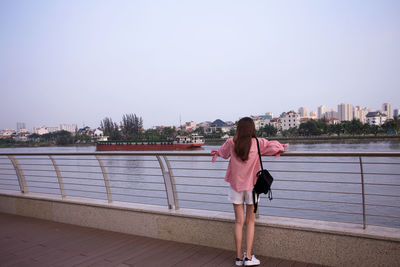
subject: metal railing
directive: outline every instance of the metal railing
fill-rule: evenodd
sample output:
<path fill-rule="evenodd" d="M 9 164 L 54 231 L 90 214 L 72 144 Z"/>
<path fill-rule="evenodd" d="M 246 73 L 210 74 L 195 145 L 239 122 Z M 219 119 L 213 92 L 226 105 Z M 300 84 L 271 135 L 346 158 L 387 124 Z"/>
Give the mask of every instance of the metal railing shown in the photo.
<path fill-rule="evenodd" d="M 0 153 L 0 190 L 19 191 L 24 194 L 37 193 L 55 195 L 63 199 L 74 197 L 99 199 L 109 203 L 120 202 L 140 203 L 166 206 L 170 209 L 186 208 L 219 211 L 232 211 L 232 206 L 227 198 L 228 185 L 224 180 L 228 160 L 219 159 L 213 164 L 209 153 L 188 152 L 120 153 L 100 153 Z M 300 218 L 363 224 L 364 229 L 367 225 L 382 225 L 400 228 L 400 152 L 366 153 L 306 153 L 286 152 L 278 159 L 271 157 L 263 157 L 264 166 L 269 169 L 275 180 L 272 187 L 274 199 L 270 202 L 265 197 L 259 204 L 260 215 Z"/>

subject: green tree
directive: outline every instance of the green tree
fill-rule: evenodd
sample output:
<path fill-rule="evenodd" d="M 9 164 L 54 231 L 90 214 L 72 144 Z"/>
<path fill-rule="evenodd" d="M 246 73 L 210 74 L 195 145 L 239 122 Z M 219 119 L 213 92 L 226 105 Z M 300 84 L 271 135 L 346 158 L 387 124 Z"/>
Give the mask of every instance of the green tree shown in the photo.
<path fill-rule="evenodd" d="M 161 135 L 159 131 L 155 129 L 149 129 L 144 132 L 144 137 L 146 141 L 153 142 L 157 142 L 161 140 Z"/>
<path fill-rule="evenodd" d="M 101 122 L 100 127 L 104 133 L 104 135 L 109 137 L 110 140 L 117 140 L 121 139 L 121 134 L 120 134 L 118 125 L 114 122 L 113 122 L 111 118 L 105 117 Z"/>
<path fill-rule="evenodd" d="M 362 128 L 362 133 L 363 135 L 367 135 L 371 133 L 372 132 L 371 127 L 368 123 L 365 123 Z"/>
<path fill-rule="evenodd" d="M 122 132 L 125 139 L 130 140 L 139 139 L 141 132 L 142 127 L 143 129 L 143 121 L 141 117 L 136 116 L 136 114 L 124 114 L 126 115 L 123 115 L 121 126 L 122 124 Z"/>
<path fill-rule="evenodd" d="M 342 122 L 343 127 L 346 133 L 350 134 L 354 136 L 355 135 L 361 135 L 363 132 L 363 124 L 358 119 L 354 119 L 351 121 L 346 121 Z"/>
<path fill-rule="evenodd" d="M 265 125 L 262 129 L 262 136 L 271 137 L 272 137 L 276 136 L 278 131 L 273 125 L 269 124 Z"/>
<path fill-rule="evenodd" d="M 385 133 L 394 134 L 398 134 L 400 130 L 400 125 L 398 117 L 395 117 L 395 118 L 385 121 L 385 123 L 383 123 L 381 127 L 382 129 Z"/>
<path fill-rule="evenodd" d="M 28 136 L 28 140 L 34 141 L 35 142 L 39 142 L 40 140 L 40 135 L 36 133 L 33 133 Z"/>
<path fill-rule="evenodd" d="M 281 131 L 282 136 L 287 137 L 294 136 L 298 136 L 299 132 L 298 134 L 298 129 L 296 127 L 292 127 L 286 130 Z"/>
<path fill-rule="evenodd" d="M 323 127 L 326 127 L 323 125 L 324 124 L 314 120 L 309 120 L 305 122 L 300 124 L 299 129 L 299 134 L 305 136 L 316 136 L 321 135 L 324 131 Z"/>
<path fill-rule="evenodd" d="M 75 134 L 74 140 L 75 142 L 84 143 L 88 143 L 92 141 L 92 137 L 88 136 L 90 135 L 84 134 L 77 134 L 76 136 Z"/>
<path fill-rule="evenodd" d="M 328 133 L 335 134 L 339 136 L 343 134 L 344 132 L 343 125 L 340 123 L 336 123 L 338 124 L 333 124 L 328 126 Z"/>
<path fill-rule="evenodd" d="M 229 131 L 229 136 L 234 136 L 236 132 L 236 131 L 234 127 L 232 127 Z"/>
<path fill-rule="evenodd" d="M 0 146 L 7 146 L 14 145 L 16 143 L 14 139 L 11 137 L 7 137 L 9 138 L 0 138 Z"/>
<path fill-rule="evenodd" d="M 173 140 L 176 135 L 177 135 L 176 128 L 174 127 L 164 127 L 162 130 L 161 135 L 163 140 L 164 139 L 169 140 Z M 202 127 L 201 127 L 197 129 L 196 128 L 197 133 L 201 134 L 201 132 L 205 133 Z M 200 131 L 197 131 L 198 130 Z"/>
<path fill-rule="evenodd" d="M 71 133 L 66 131 L 60 131 L 55 134 L 55 143 L 58 145 L 64 145 L 71 144 L 73 143 L 73 139 L 71 137 Z"/>

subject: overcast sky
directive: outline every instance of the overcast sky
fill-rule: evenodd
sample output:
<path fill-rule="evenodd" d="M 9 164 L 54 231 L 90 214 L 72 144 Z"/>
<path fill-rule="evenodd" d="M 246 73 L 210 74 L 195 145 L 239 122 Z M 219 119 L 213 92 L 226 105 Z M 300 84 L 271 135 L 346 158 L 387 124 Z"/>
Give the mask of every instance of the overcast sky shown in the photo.
<path fill-rule="evenodd" d="M 110 117 L 118 123 L 124 114 L 133 113 L 143 118 L 145 129 L 157 125 L 178 125 L 180 120 L 200 122 L 218 119 L 234 121 L 243 116 L 272 112 L 277 116 L 282 112 L 305 107 L 310 111 L 321 105 L 337 109 L 337 104 L 346 103 L 377 109 L 385 102 L 391 103 L 394 108 L 400 108 L 400 1 L 375 0 L 255 1 L 206 1 L 130 0 L 124 1 L 78 0 L 40 1 L 1 0 L 0 5 L 0 128 L 16 128 L 16 122 L 25 122 L 28 130 L 35 126 L 57 126 L 62 123 L 99 127 L 102 118 Z"/>

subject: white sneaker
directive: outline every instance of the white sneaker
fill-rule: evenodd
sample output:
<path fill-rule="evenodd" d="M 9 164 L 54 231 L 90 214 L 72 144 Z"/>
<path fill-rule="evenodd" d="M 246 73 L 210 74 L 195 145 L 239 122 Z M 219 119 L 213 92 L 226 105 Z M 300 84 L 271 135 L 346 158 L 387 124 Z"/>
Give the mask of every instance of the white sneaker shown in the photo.
<path fill-rule="evenodd" d="M 246 256 L 244 259 L 244 265 L 247 266 L 252 266 L 259 265 L 260 263 L 260 261 L 254 256 L 256 255 L 252 255 L 252 258 L 250 259 L 249 260 Z"/>
<path fill-rule="evenodd" d="M 243 264 L 243 259 L 237 258 L 236 259 L 235 263 L 237 267 L 238 266 L 242 266 Z"/>

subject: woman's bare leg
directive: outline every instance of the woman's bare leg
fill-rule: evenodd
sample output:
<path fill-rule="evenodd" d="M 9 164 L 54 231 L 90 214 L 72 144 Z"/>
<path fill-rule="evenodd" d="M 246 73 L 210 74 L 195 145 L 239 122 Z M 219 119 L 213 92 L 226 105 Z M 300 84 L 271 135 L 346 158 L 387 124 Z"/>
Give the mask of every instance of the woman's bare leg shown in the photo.
<path fill-rule="evenodd" d="M 246 205 L 246 255 L 247 253 L 246 257 L 251 259 L 252 253 L 252 249 L 254 238 L 255 220 L 254 205 Z"/>
<path fill-rule="evenodd" d="M 233 204 L 234 208 L 235 216 L 235 221 L 234 234 L 236 246 L 237 258 L 241 258 L 243 257 L 242 250 L 242 237 L 243 233 L 244 217 L 244 205 L 242 204 Z"/>

